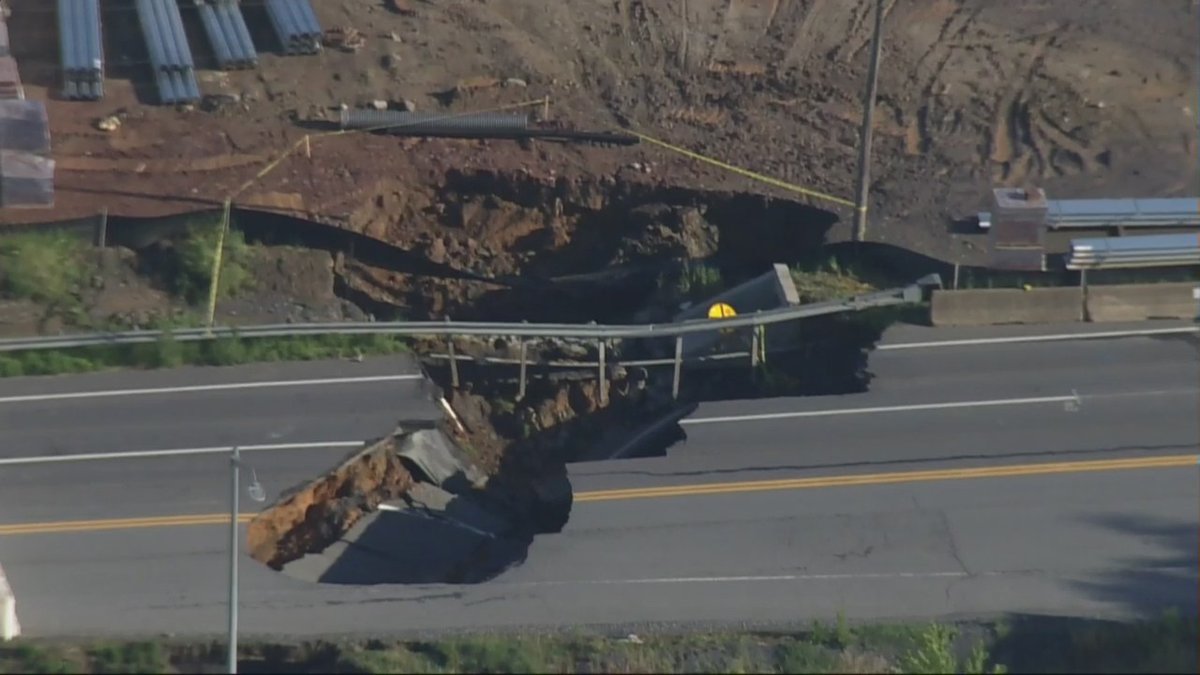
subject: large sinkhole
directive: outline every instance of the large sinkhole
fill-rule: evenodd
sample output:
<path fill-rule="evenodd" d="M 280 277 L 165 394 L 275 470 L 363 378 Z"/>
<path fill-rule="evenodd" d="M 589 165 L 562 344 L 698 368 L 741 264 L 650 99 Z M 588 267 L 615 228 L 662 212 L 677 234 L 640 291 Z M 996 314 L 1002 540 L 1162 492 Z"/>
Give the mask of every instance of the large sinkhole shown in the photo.
<path fill-rule="evenodd" d="M 828 232 L 838 222 L 835 214 L 803 203 L 751 194 L 656 187 L 606 178 L 541 180 L 525 174 L 450 171 L 432 185 L 380 186 L 335 227 L 272 214 L 247 212 L 236 220 L 251 242 L 290 244 L 327 249 L 337 256 L 338 293 L 380 319 L 443 319 L 483 321 L 582 322 L 618 323 L 646 317 L 666 318 L 678 308 L 681 276 L 702 265 L 706 282 L 738 283 L 774 263 L 818 257 Z"/>
<path fill-rule="evenodd" d="M 598 362 L 596 344 L 566 340 L 530 341 L 525 396 L 520 396 L 519 344 L 511 340 L 456 339 L 456 354 L 473 359 L 460 362 L 454 375 L 447 365 L 445 340 L 418 343 L 428 376 L 454 415 L 431 427 L 390 439 L 286 497 L 251 524 L 251 549 L 255 558 L 295 578 L 331 584 L 479 583 L 523 562 L 535 537 L 559 532 L 569 519 L 573 496 L 566 469 L 570 463 L 664 455 L 688 436 L 678 421 L 705 400 L 860 393 L 870 384 L 866 354 L 896 313 L 875 311 L 817 318 L 768 330 L 769 360 L 752 368 L 748 358 L 687 365 L 675 398 L 672 366 L 620 366 L 621 361 L 663 358 L 673 350 L 672 340 L 609 344 L 603 390 L 595 367 L 552 367 L 549 362 Z M 484 173 L 449 173 L 442 184 L 429 191 L 374 195 L 361 229 L 374 240 L 396 241 L 404 257 L 339 249 L 340 291 L 380 317 L 507 321 L 620 323 L 675 321 L 719 295 L 787 265 L 793 268 L 801 303 L 852 295 L 895 280 L 849 272 L 850 264 L 822 244 L 835 216 L 799 203 L 753 195 L 656 188 L 607 180 L 541 182 L 528 177 Z M 717 334 L 709 351 L 750 352 L 749 332 Z M 278 239 L 283 229 L 259 219 L 250 234 L 262 240 Z M 415 269 L 414 260 L 441 270 Z"/>
<path fill-rule="evenodd" d="M 577 462 L 616 460 L 667 455 L 688 437 L 679 421 L 703 401 L 778 396 L 849 394 L 864 391 L 870 383 L 867 355 L 889 317 L 862 315 L 808 320 L 790 344 L 771 353 L 767 364 L 754 370 L 746 361 L 717 367 L 685 367 L 678 399 L 672 397 L 673 368 L 615 366 L 607 370 L 603 392 L 595 369 L 529 368 L 524 398 L 519 398 L 519 367 L 460 362 L 457 388 L 444 361 L 427 362 L 427 374 L 455 415 L 422 429 L 403 423 L 406 432 L 344 465 L 265 512 L 251 526 L 251 548 L 256 558 L 294 578 L 327 584 L 468 584 L 484 582 L 525 561 L 534 538 L 559 533 L 569 520 L 574 499 L 567 466 Z M 554 358 L 595 359 L 597 355 L 587 344 L 552 344 Z M 505 353 L 509 344 L 462 342 L 462 353 Z M 630 345 L 628 357 L 638 358 L 654 354 L 643 345 Z M 729 349 L 738 349 L 737 336 L 726 336 Z M 616 361 L 628 356 L 615 347 L 610 353 Z"/>

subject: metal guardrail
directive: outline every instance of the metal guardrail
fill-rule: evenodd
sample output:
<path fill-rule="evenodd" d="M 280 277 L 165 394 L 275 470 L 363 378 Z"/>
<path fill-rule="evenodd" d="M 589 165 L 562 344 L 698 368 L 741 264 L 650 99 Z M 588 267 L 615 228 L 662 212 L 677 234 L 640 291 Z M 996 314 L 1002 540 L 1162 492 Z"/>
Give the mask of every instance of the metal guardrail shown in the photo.
<path fill-rule="evenodd" d="M 1047 200 L 1047 224 L 1052 229 L 1094 228 L 1115 226 L 1128 227 L 1200 227 L 1200 198 L 1155 198 L 1146 199 Z"/>
<path fill-rule="evenodd" d="M 1146 199 L 1045 200 L 1045 214 L 1036 218 L 1050 230 L 1095 229 L 1114 227 L 1138 229 L 1149 228 L 1200 227 L 1200 198 L 1157 198 Z M 996 219 L 996 214 L 989 212 L 980 212 L 977 216 L 981 229 L 989 229 Z"/>
<path fill-rule="evenodd" d="M 671 324 L 605 325 L 462 322 L 373 322 L 263 325 L 240 327 L 189 328 L 170 331 L 147 330 L 92 334 L 0 339 L 0 352 L 153 343 L 169 335 L 177 341 L 200 341 L 221 338 L 256 338 L 331 335 L 358 335 L 381 334 L 416 336 L 499 336 L 605 340 L 670 337 L 737 328 L 762 326 L 818 316 L 919 302 L 925 298 L 925 289 L 942 287 L 940 276 L 933 273 L 907 286 L 826 302 L 759 312 L 722 320 L 700 319 Z"/>
<path fill-rule="evenodd" d="M 1134 268 L 1200 265 L 1200 234 L 1167 234 L 1102 238 L 1075 239 L 1071 241 L 1071 249 L 1066 268 L 1073 270 Z"/>

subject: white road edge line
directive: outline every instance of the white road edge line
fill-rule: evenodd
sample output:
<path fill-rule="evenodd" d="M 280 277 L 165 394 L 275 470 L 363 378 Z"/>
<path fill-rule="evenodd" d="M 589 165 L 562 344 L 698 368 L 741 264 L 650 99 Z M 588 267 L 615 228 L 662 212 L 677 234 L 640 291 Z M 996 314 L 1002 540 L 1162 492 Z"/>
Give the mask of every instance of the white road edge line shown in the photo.
<path fill-rule="evenodd" d="M 735 422 L 861 414 L 868 414 L 981 407 L 1023 405 L 1073 402 L 1078 403 L 1081 398 L 1077 395 L 1057 396 L 950 402 L 824 410 L 801 411 L 685 419 L 680 421 L 680 425 Z"/>
<path fill-rule="evenodd" d="M 138 459 L 213 454 L 230 454 L 232 445 L 177 449 L 84 454 L 56 455 L 9 458 L 0 458 L 0 466 L 24 465 L 102 460 Z M 240 452 L 280 451 L 289 450 L 352 448 L 365 446 L 365 441 L 331 441 L 329 442 L 318 442 L 238 445 Z"/>
<path fill-rule="evenodd" d="M 366 376 L 299 380 L 246 382 L 117 390 L 105 390 L 82 392 L 70 392 L 0 397 L 0 404 L 57 400 L 147 395 L 155 395 L 263 388 L 317 386 L 415 380 L 424 379 L 422 374 L 401 374 L 395 375 Z"/>
<path fill-rule="evenodd" d="M 875 351 L 883 351 L 945 347 L 1022 343 L 1027 342 L 1066 341 L 1080 340 L 1146 336 L 1196 333 L 1200 333 L 1200 326 L 1194 327 L 1181 327 L 1083 333 L 1049 334 L 1037 335 L 962 339 L 906 343 L 883 344 L 875 347 Z"/>
<path fill-rule="evenodd" d="M 947 571 L 945 572 L 903 572 L 847 574 L 809 574 L 785 575 L 688 577 L 643 578 L 602 580 L 558 581 L 539 581 L 503 583 L 498 585 L 505 586 L 564 586 L 587 585 L 635 585 L 703 583 L 762 582 L 798 581 L 831 581 L 881 579 L 918 579 L 963 578 L 971 575 L 965 571 Z"/>

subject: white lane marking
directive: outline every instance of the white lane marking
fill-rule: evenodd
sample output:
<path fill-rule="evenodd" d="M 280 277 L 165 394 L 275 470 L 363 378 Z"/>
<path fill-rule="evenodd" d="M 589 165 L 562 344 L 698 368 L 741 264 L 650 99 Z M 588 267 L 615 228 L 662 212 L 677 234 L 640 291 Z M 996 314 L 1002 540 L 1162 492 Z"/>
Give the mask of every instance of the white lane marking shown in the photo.
<path fill-rule="evenodd" d="M 875 347 L 876 351 L 881 351 L 959 346 L 973 346 L 1032 342 L 1065 341 L 1146 336 L 1195 333 L 1200 332 L 1200 326 L 1196 327 L 1181 327 L 1085 333 L 1053 334 L 946 340 L 908 343 L 882 344 Z"/>
<path fill-rule="evenodd" d="M 1072 395 L 932 403 L 822 410 L 797 411 L 684 419 L 678 423 L 682 425 L 754 421 L 782 419 L 846 415 L 957 409 L 964 408 L 1044 404 L 1051 403 L 1069 403 L 1079 406 L 1086 400 L 1097 399 L 1136 398 L 1162 396 L 1177 396 L 1197 393 L 1200 389 L 1194 388 L 1168 390 L 1152 390 L 1136 392 L 1123 392 L 1081 395 L 1073 391 Z"/>
<path fill-rule="evenodd" d="M 0 404 L 42 401 L 129 396 L 148 395 L 156 395 L 263 388 L 318 386 L 416 380 L 424 378 L 422 374 L 401 374 L 372 376 L 276 381 L 266 381 L 133 389 L 117 390 L 105 390 L 82 392 L 68 392 L 0 397 Z"/>
<path fill-rule="evenodd" d="M 0 458 L 0 466 L 107 460 L 154 458 L 211 454 L 230 454 L 232 445 L 224 446 L 102 453 L 39 456 L 10 458 Z M 278 451 L 290 450 L 351 448 L 365 446 L 365 441 L 332 441 L 328 442 L 318 442 L 242 445 L 237 446 L 241 452 Z"/>
<path fill-rule="evenodd" d="M 1069 395 L 1065 396 L 1054 396 L 972 401 L 965 401 L 840 409 L 801 411 L 685 419 L 680 422 L 681 425 L 753 421 L 796 418 L 864 414 L 869 414 L 981 407 L 1024 405 L 1055 403 L 1078 402 L 1078 396 Z"/>
<path fill-rule="evenodd" d="M 683 584 L 696 583 L 770 582 L 791 581 L 830 581 L 884 579 L 917 579 L 964 578 L 972 575 L 962 571 L 948 571 L 944 572 L 907 572 L 844 574 L 804 574 L 782 575 L 741 576 L 683 577 L 646 578 L 603 580 L 510 582 L 496 585 L 515 586 L 621 585 Z"/>

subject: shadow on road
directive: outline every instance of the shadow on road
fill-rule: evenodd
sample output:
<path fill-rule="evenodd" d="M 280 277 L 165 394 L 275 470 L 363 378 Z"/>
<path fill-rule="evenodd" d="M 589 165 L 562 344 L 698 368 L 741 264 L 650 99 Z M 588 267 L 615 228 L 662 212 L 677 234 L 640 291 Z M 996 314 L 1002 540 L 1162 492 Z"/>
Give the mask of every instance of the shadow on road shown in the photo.
<path fill-rule="evenodd" d="M 1138 541 L 1156 546 L 1160 553 L 1127 560 L 1122 568 L 1104 573 L 1096 580 L 1076 582 L 1077 587 L 1098 599 L 1118 605 L 1140 616 L 1154 617 L 1167 610 L 1174 610 L 1186 616 L 1196 616 L 1198 609 L 1198 570 L 1200 566 L 1200 533 L 1194 520 L 1172 520 L 1132 516 L 1123 514 L 1097 515 L 1088 519 L 1094 525 L 1120 533 Z"/>

